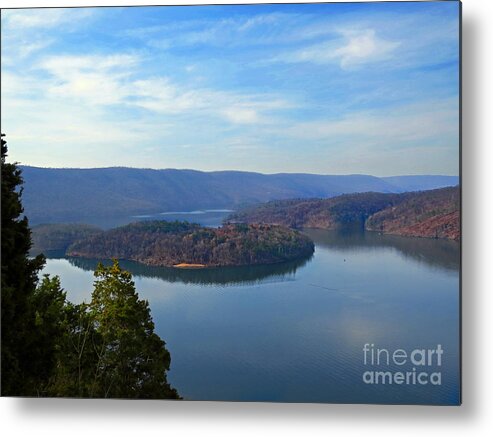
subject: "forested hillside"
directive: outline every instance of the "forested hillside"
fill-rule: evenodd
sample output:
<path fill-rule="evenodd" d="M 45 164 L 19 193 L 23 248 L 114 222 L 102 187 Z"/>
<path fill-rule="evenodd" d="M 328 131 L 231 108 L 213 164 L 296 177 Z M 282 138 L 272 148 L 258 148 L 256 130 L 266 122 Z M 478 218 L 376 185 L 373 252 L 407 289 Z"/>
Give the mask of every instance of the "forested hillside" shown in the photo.
<path fill-rule="evenodd" d="M 33 227 L 31 231 L 32 231 L 33 252 L 55 250 L 65 250 L 73 243 L 78 240 L 91 236 L 99 234 L 102 230 L 94 226 L 83 224 L 42 224 Z"/>
<path fill-rule="evenodd" d="M 422 176 L 385 178 L 363 175 L 267 174 L 233 171 L 205 172 L 189 170 L 162 170 L 122 168 L 76 169 L 54 169 L 30 167 L 22 167 L 24 181 L 24 206 L 32 224 L 74 222 L 86 222 L 95 218 L 111 218 L 147 214 L 156 214 L 167 211 L 185 211 L 224 208 L 231 209 L 255 203 L 281 199 L 304 198 L 325 198 L 347 193 L 375 191 L 387 193 L 408 191 L 410 186 L 414 189 L 434 188 L 458 184 L 458 178 L 442 176 Z"/>
<path fill-rule="evenodd" d="M 184 222 L 146 221 L 135 223 L 108 231 L 76 242 L 68 248 L 67 255 L 91 258 L 112 258 L 132 260 L 149 265 L 183 267 L 204 267 L 248 265 L 278 263 L 297 259 L 311 255 L 314 250 L 313 242 L 307 237 L 294 230 L 278 226 L 268 225 L 226 225 L 220 228 L 207 228 Z"/>
<path fill-rule="evenodd" d="M 373 214 L 388 207 L 396 204 L 406 195 L 377 193 L 370 192 L 344 195 L 326 199 L 301 199 L 277 201 L 270 202 L 243 209 L 230 215 L 227 220 L 232 222 L 247 223 L 271 223 L 296 228 L 318 228 L 331 229 L 350 224 L 364 224 L 367 218 Z"/>
<path fill-rule="evenodd" d="M 403 196 L 403 200 L 393 207 L 387 208 L 372 215 L 366 223 L 366 228 L 388 234 L 434 238 L 444 238 L 458 240 L 460 236 L 460 193 L 458 187 L 426 191 L 407 196 Z"/>
<path fill-rule="evenodd" d="M 327 199 L 302 199 L 270 202 L 243 209 L 229 216 L 227 221 L 235 223 L 265 223 L 281 225 L 296 228 L 310 228 L 335 229 L 347 226 L 359 226 L 371 230 L 390 234 L 421 237 L 444 238 L 458 240 L 460 235 L 459 212 L 460 208 L 459 187 L 451 187 L 434 190 L 396 194 L 372 193 L 362 193 L 339 196 Z"/>

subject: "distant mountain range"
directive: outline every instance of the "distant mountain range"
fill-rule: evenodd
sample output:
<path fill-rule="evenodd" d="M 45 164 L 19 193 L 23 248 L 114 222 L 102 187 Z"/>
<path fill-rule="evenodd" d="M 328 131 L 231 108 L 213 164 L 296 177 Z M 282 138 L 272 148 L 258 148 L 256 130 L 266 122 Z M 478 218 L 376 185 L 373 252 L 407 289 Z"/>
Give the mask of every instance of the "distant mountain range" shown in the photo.
<path fill-rule="evenodd" d="M 396 193 L 431 189 L 457 185 L 459 181 L 458 177 L 429 175 L 419 176 L 376 177 L 367 175 L 350 175 L 282 174 L 265 174 L 236 171 L 207 172 L 169 169 L 161 170 L 126 168 L 59 169 L 21 166 L 24 182 L 23 205 L 31 224 L 65 222 L 80 222 L 92 218 L 109 218 L 174 211 L 187 211 L 201 209 L 228 208 L 234 209 L 256 203 L 274 200 L 300 198 L 326 198 L 348 193 L 369 192 Z"/>

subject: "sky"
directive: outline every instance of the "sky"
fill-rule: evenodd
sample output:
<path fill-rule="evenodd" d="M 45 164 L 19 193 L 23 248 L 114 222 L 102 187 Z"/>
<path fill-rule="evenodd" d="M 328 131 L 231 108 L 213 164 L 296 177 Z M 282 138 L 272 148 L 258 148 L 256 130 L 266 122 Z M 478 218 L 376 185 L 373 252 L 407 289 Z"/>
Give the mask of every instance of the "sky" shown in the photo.
<path fill-rule="evenodd" d="M 9 145 L 9 159 L 27 165 L 46 167 L 99 167 L 182 168 L 202 170 L 239 170 L 269 173 L 369 174 L 379 176 L 414 174 L 459 175 L 459 4 L 453 0 L 440 2 L 358 3 L 210 6 L 46 9 L 1 10 L 1 127 Z"/>

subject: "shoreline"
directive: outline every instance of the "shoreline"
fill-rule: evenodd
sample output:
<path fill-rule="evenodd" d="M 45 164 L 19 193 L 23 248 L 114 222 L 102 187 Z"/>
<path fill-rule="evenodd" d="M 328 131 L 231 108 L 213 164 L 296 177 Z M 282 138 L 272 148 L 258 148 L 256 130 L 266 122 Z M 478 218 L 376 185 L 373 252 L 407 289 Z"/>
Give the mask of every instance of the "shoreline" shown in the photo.
<path fill-rule="evenodd" d="M 182 269 L 201 269 L 206 268 L 208 267 L 204 264 L 186 263 L 180 263 L 172 266 L 173 268 Z"/>

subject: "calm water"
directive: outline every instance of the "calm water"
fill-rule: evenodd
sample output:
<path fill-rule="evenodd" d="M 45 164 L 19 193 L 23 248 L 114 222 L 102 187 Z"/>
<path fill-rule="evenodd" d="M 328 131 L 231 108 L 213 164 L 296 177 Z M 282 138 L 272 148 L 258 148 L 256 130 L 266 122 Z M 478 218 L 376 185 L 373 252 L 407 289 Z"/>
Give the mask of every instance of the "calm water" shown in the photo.
<path fill-rule="evenodd" d="M 180 211 L 171 211 L 154 214 L 139 215 L 122 217 L 106 218 L 84 219 L 84 223 L 95 225 L 103 229 L 107 229 L 125 225 L 137 221 L 153 220 L 180 221 L 187 221 L 201 224 L 204 226 L 213 227 L 217 227 L 221 225 L 223 219 L 227 217 L 234 210 L 224 209 L 214 209 L 210 210 Z"/>
<path fill-rule="evenodd" d="M 172 358 L 169 380 L 185 399 L 308 402 L 403 403 L 455 404 L 459 398 L 459 246 L 454 242 L 384 236 L 371 233 L 305 230 L 317 245 L 312 259 L 283 265 L 201 270 L 183 270 L 149 267 L 130 262 L 120 263 L 133 273 L 140 296 L 149 300 L 157 332 L 166 342 Z M 430 372 L 441 371 L 441 385 L 381 385 L 364 384 L 362 375 L 369 370 L 411 371 L 412 365 L 374 368 L 363 364 L 363 347 L 366 343 L 391 350 L 435 349 L 439 343 L 444 350 L 442 366 L 424 369 Z M 47 262 L 45 272 L 59 275 L 71 301 L 89 300 L 96 260 L 52 257 Z"/>

